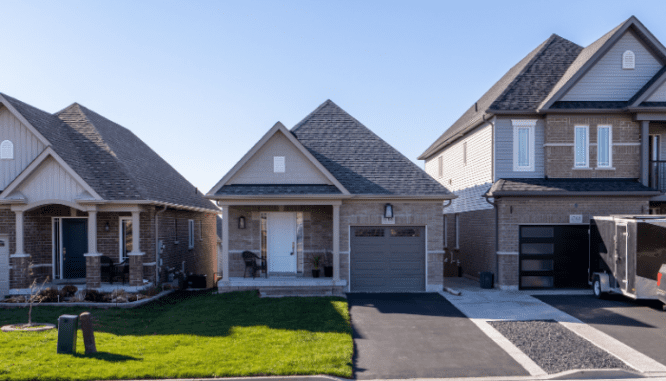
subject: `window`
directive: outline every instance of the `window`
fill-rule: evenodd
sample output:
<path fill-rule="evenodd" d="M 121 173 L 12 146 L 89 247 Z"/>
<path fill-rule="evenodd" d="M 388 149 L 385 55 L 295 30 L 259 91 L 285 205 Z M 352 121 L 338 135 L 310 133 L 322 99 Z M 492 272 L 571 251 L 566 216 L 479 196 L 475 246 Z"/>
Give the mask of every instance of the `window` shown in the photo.
<path fill-rule="evenodd" d="M 14 159 L 14 155 L 13 144 L 12 142 L 8 140 L 4 140 L 0 145 L 0 159 L 6 160 L 10 160 Z"/>
<path fill-rule="evenodd" d="M 575 142 L 574 146 L 575 150 L 575 158 L 574 167 L 579 168 L 589 168 L 589 131 L 588 126 L 575 126 Z"/>
<path fill-rule="evenodd" d="M 194 220 L 188 220 L 188 233 L 189 231 L 188 240 L 188 247 L 189 249 L 193 249 L 194 247 Z"/>
<path fill-rule="evenodd" d="M 274 159 L 274 173 L 283 173 L 286 171 L 285 164 L 285 157 L 283 156 L 275 156 Z"/>
<path fill-rule="evenodd" d="M 630 70 L 635 68 L 635 57 L 634 53 L 630 50 L 628 50 L 623 53 L 622 58 L 622 69 L 626 69 Z"/>
<path fill-rule="evenodd" d="M 439 178 L 443 177 L 443 156 L 439 156 L 438 159 L 438 176 Z"/>
<path fill-rule="evenodd" d="M 455 248 L 458 249 L 459 249 L 459 214 L 455 214 Z"/>
<path fill-rule="evenodd" d="M 612 130 L 611 126 L 605 125 L 603 126 L 598 126 L 597 143 L 597 167 L 604 167 L 608 168 L 612 167 Z"/>
<path fill-rule="evenodd" d="M 120 236 L 119 243 L 120 244 L 119 251 L 119 256 L 121 262 L 128 258 L 127 254 L 131 252 L 133 248 L 132 217 L 120 217 L 120 227 L 119 232 Z"/>
<path fill-rule="evenodd" d="M 513 171 L 535 171 L 535 132 L 536 120 L 512 120 L 514 131 L 513 135 L 514 139 L 513 150 Z"/>
<path fill-rule="evenodd" d="M 463 142 L 463 165 L 467 165 L 467 142 Z"/>

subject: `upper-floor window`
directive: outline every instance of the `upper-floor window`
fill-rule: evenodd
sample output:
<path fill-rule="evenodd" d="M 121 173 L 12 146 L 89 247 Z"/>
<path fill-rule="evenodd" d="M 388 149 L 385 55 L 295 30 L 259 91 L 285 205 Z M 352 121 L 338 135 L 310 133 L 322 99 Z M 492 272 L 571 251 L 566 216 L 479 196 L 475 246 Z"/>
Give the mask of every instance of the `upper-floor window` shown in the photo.
<path fill-rule="evenodd" d="M 274 156 L 274 173 L 284 173 L 286 170 L 285 161 L 285 157 L 283 156 Z"/>
<path fill-rule="evenodd" d="M 4 140 L 0 145 L 0 159 L 9 160 L 15 159 L 14 158 L 14 153 L 13 144 L 12 142 L 8 140 Z"/>
<path fill-rule="evenodd" d="M 597 144 L 597 167 L 612 167 L 612 127 L 609 125 L 598 125 Z"/>
<path fill-rule="evenodd" d="M 635 67 L 635 55 L 632 50 L 628 50 L 623 53 L 622 58 L 622 69 L 634 69 Z"/>
<path fill-rule="evenodd" d="M 513 171 L 535 171 L 535 132 L 536 120 L 512 120 L 514 130 L 513 133 Z"/>
<path fill-rule="evenodd" d="M 575 142 L 574 143 L 575 154 L 574 155 L 574 167 L 579 168 L 589 168 L 589 130 L 588 126 L 575 126 L 574 131 L 575 136 L 574 137 Z"/>

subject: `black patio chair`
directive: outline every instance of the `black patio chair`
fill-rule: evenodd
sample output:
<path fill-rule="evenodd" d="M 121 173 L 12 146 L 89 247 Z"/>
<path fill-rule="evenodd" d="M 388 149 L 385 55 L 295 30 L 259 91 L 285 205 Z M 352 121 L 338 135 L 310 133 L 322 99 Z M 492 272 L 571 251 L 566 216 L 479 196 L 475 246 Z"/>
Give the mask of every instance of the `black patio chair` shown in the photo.
<path fill-rule="evenodd" d="M 100 256 L 101 268 L 101 281 L 105 281 L 113 284 L 114 269 L 115 271 L 113 260 L 107 256 Z"/>
<path fill-rule="evenodd" d="M 249 251 L 242 252 L 243 259 L 245 263 L 245 268 L 244 277 L 246 277 L 248 269 L 250 268 L 253 279 L 256 277 L 257 270 L 262 271 L 266 271 L 267 269 L 266 261 L 262 258 L 258 256 L 254 253 Z M 260 260 L 260 264 L 257 264 L 257 259 Z"/>
<path fill-rule="evenodd" d="M 129 258 L 126 258 L 125 260 L 119 263 L 114 266 L 113 275 L 115 278 L 116 276 L 121 278 L 122 284 L 125 284 L 127 279 L 129 278 Z"/>

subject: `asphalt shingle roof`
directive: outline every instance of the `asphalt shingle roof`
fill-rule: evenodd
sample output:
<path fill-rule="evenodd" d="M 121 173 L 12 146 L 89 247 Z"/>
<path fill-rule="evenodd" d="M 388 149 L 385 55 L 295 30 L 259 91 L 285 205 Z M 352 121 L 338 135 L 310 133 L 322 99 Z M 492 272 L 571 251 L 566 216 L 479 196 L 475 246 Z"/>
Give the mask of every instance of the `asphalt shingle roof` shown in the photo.
<path fill-rule="evenodd" d="M 54 151 L 96 192 L 106 200 L 137 200 L 162 202 L 185 206 L 217 210 L 209 200 L 205 199 L 201 193 L 181 175 L 140 139 L 129 130 L 76 103 L 55 114 L 50 114 L 4 94 L 1 95 L 36 129 L 49 141 Z"/>
<path fill-rule="evenodd" d="M 234 184 L 232 185 L 226 185 L 220 188 L 215 194 L 218 195 L 283 195 L 330 194 L 341 194 L 341 192 L 335 185 L 301 184 Z"/>
<path fill-rule="evenodd" d="M 310 152 L 351 194 L 409 196 L 451 196 L 450 192 L 411 161 L 330 100 L 327 100 L 291 130 L 294 135 Z"/>
<path fill-rule="evenodd" d="M 494 183 L 488 193 L 489 196 L 494 196 L 523 195 L 528 196 L 541 195 L 545 196 L 575 194 L 583 193 L 598 194 L 611 193 L 616 194 L 637 195 L 647 196 L 660 194 L 660 192 L 652 188 L 646 187 L 634 179 L 623 179 L 619 178 L 609 179 L 555 179 L 533 178 L 510 178 L 508 179 L 501 179 Z"/>

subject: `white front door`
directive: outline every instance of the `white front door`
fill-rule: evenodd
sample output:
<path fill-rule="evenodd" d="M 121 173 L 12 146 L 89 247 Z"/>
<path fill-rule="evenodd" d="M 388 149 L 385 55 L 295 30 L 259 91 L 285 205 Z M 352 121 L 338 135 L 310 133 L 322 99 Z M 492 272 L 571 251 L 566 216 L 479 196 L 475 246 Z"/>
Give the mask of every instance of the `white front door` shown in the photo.
<path fill-rule="evenodd" d="M 268 262 L 268 268 L 269 272 L 291 272 L 295 273 L 297 268 L 296 256 L 296 230 L 297 224 L 296 213 L 279 212 L 281 213 L 267 213 L 267 240 Z"/>
<path fill-rule="evenodd" d="M 0 237 L 0 298 L 4 297 L 8 293 L 9 289 L 9 237 L 4 235 Z"/>

